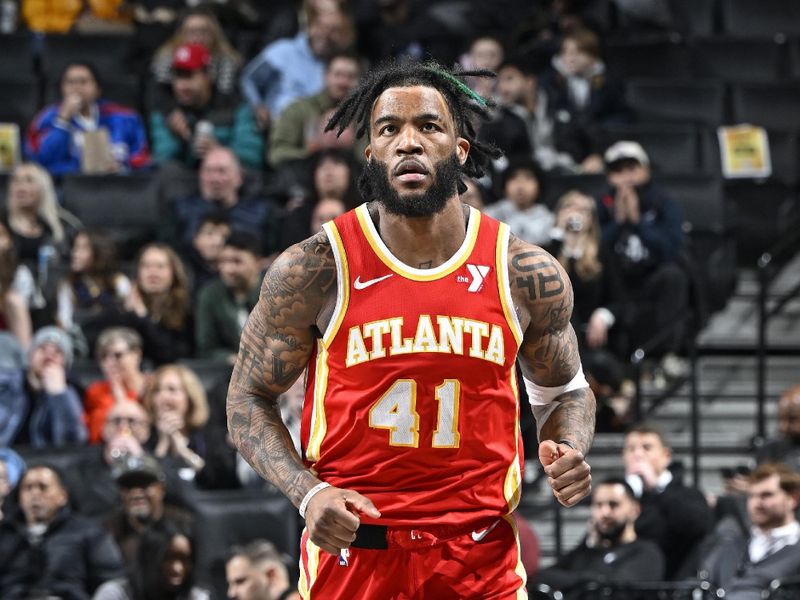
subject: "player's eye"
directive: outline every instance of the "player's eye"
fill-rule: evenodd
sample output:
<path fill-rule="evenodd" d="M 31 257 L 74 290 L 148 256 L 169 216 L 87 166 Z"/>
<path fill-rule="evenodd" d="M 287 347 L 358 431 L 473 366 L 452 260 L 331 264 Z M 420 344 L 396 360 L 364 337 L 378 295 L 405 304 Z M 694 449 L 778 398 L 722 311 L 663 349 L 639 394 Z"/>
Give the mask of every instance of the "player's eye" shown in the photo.
<path fill-rule="evenodd" d="M 397 128 L 393 125 L 391 124 L 387 124 L 380 128 L 379 133 L 381 135 L 390 135 L 396 132 Z"/>

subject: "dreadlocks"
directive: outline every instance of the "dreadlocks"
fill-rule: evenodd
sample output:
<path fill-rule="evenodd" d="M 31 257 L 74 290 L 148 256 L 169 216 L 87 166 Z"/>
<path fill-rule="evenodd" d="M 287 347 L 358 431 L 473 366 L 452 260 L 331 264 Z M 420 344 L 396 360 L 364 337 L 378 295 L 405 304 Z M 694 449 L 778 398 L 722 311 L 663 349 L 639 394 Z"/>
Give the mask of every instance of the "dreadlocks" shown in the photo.
<path fill-rule="evenodd" d="M 494 73 L 488 70 L 449 71 L 435 62 L 418 63 L 391 61 L 369 71 L 356 88 L 340 105 L 327 124 L 326 132 L 337 128 L 340 135 L 352 122 L 357 124 L 356 134 L 359 138 L 369 131 L 371 110 L 375 101 L 384 90 L 391 87 L 407 87 L 419 85 L 435 88 L 443 95 L 454 118 L 458 135 L 470 143 L 470 151 L 461 171 L 468 176 L 479 178 L 484 175 L 484 169 L 492 158 L 498 158 L 502 152 L 495 147 L 478 141 L 472 118 L 476 117 L 485 120 L 489 119 L 489 110 L 494 104 L 471 90 L 460 78 L 469 76 L 494 77 Z"/>

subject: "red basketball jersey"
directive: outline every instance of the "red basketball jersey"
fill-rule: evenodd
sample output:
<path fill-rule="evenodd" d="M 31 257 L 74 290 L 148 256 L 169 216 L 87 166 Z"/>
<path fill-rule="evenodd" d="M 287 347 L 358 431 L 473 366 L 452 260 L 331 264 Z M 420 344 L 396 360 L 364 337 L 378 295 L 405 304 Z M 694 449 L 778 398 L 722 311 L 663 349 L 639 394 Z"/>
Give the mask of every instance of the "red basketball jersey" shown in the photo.
<path fill-rule="evenodd" d="M 453 257 L 435 269 L 415 269 L 400 262 L 384 244 L 363 204 L 325 226 L 336 260 L 338 293 L 334 314 L 310 361 L 301 432 L 304 459 L 323 481 L 367 495 L 381 512 L 381 525 L 457 524 L 511 512 L 520 499 L 522 455 L 515 363 L 522 333 L 513 308 L 507 274 L 508 227 L 470 208 L 465 240 Z"/>

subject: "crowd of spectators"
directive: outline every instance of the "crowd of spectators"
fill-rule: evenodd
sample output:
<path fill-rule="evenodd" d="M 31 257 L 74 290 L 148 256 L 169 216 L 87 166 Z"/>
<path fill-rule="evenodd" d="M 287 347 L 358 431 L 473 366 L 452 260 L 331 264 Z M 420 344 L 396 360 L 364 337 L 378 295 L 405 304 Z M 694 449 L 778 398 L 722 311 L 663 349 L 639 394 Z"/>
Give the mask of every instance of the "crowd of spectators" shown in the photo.
<path fill-rule="evenodd" d="M 210 383 L 201 369 L 229 367 L 238 349 L 238 335 L 259 294 L 262 275 L 278 252 L 320 230 L 322 224 L 362 202 L 357 189 L 367 142 L 352 130 L 325 132 L 328 117 L 374 61 L 436 59 L 443 63 L 497 71 L 496 80 L 469 76 L 466 84 L 495 106 L 478 136 L 505 151 L 485 178 L 465 181 L 464 201 L 509 224 L 514 235 L 550 250 L 569 274 L 575 291 L 574 324 L 586 372 L 599 400 L 598 430 L 627 432 L 620 468 L 625 474 L 595 486 L 586 540 L 535 580 L 570 593 L 588 582 L 705 578 L 722 587 L 755 589 L 787 569 L 797 570 L 799 483 L 782 467 L 762 467 L 728 497 L 708 501 L 673 468 L 668 442 L 658 428 L 631 426 L 630 351 L 660 335 L 655 354 L 668 366 L 684 351 L 683 314 L 691 302 L 680 205 L 661 188 L 648 151 L 634 140 L 607 144 L 606 129 L 631 121 L 621 88 L 603 59 L 603 42 L 614 26 L 595 18 L 598 1 L 504 2 L 488 13 L 483 2 L 447 3 L 415 1 L 316 0 L 273 2 L 98 1 L 50 3 L 20 0 L 20 26 L 39 36 L 61 33 L 115 32 L 135 38 L 137 54 L 118 67 L 138 77 L 143 89 L 137 105 L 122 105 L 106 96 L 106 73 L 91 60 L 69 60 L 60 72 L 54 103 L 43 104 L 23 135 L 23 160 L 9 174 L 0 230 L 0 594 L 1 598 L 48 596 L 116 600 L 160 597 L 201 600 L 213 596 L 193 576 L 195 491 L 255 487 L 264 485 L 230 445 L 224 428 L 225 376 Z M 166 184 L 180 178 L 192 184 L 164 200 L 161 221 L 135 255 L 124 255 L 113 230 L 86 228 L 62 204 L 64 182 L 76 174 L 128 176 L 146 174 Z M 227 562 L 228 597 L 255 600 L 291 597 L 286 559 L 267 541 L 252 542 L 232 550 Z M 760 449 L 759 462 L 783 461 L 798 472 L 800 393 L 787 391 L 780 403 L 781 436 Z M 626 12 L 626 2 L 615 2 L 618 30 L 670 31 L 668 3 L 651 14 Z M 88 448 L 69 472 L 20 458 L 32 449 L 56 451 Z M 592 175 L 606 179 L 596 194 L 548 188 L 553 176 Z M 302 381 L 282 401 L 282 413 L 298 448 Z M 763 575 L 760 566 L 777 553 L 784 557 Z M 735 512 L 737 527 L 720 527 Z M 187 364 L 207 360 L 196 372 Z"/>

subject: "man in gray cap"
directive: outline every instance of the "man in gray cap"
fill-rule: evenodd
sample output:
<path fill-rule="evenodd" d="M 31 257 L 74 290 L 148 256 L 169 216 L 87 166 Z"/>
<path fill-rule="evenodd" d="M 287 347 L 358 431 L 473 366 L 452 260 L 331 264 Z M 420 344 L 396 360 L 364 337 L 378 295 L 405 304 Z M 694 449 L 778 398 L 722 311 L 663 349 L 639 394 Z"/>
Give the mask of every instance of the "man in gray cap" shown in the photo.
<path fill-rule="evenodd" d="M 28 355 L 28 366 L 22 375 L 0 390 L 0 446 L 27 445 L 38 448 L 83 443 L 87 440 L 87 431 L 83 421 L 83 412 L 81 400 L 75 389 L 66 382 L 66 374 L 73 357 L 72 344 L 67 334 L 59 328 L 50 326 L 39 329 L 34 336 Z"/>

